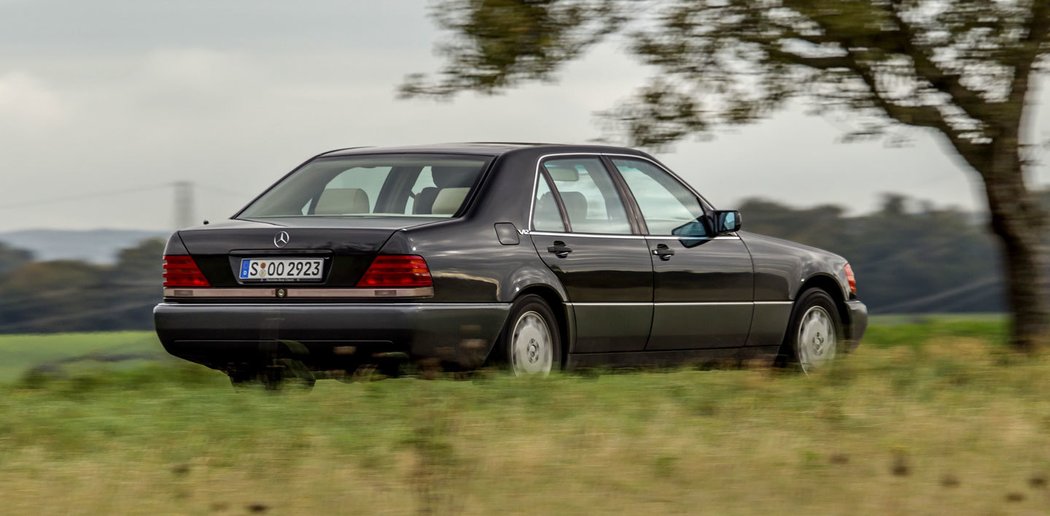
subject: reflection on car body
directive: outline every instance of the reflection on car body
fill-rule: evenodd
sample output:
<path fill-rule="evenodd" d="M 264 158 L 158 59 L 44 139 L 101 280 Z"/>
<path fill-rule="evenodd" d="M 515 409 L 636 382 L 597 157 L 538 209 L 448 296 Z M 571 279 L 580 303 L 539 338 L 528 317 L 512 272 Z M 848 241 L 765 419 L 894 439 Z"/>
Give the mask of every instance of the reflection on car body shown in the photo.
<path fill-rule="evenodd" d="M 719 357 L 776 356 L 809 372 L 856 346 L 867 324 L 866 308 L 856 297 L 856 282 L 846 260 L 832 253 L 740 230 L 741 214 L 717 209 L 650 155 L 623 147 L 483 143 L 394 148 L 359 148 L 322 153 L 291 172 L 228 221 L 181 230 L 170 237 L 165 253 L 164 301 L 154 309 L 157 332 L 169 353 L 227 372 L 235 382 L 261 379 L 274 383 L 285 373 L 346 371 L 393 357 L 463 369 L 500 361 L 519 374 L 544 374 L 560 368 L 598 365 L 676 363 Z"/>

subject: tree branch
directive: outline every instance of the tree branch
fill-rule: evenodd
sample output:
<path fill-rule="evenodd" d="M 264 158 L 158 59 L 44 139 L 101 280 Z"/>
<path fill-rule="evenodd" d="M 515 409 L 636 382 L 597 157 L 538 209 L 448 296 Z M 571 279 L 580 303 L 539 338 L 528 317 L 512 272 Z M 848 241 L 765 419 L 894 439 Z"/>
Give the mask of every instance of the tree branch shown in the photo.
<path fill-rule="evenodd" d="M 848 51 L 847 59 L 852 63 L 849 69 L 857 73 L 869 91 L 871 101 L 890 118 L 903 124 L 934 129 L 943 134 L 960 155 L 979 173 L 985 175 L 988 163 L 985 151 L 986 145 L 976 144 L 963 138 L 951 125 L 945 118 L 943 113 L 936 106 L 906 106 L 898 104 L 888 99 L 880 92 L 875 74 L 870 66 L 863 63 L 853 51 Z"/>
<path fill-rule="evenodd" d="M 1028 24 L 1026 38 L 1022 40 L 1015 64 L 1014 77 L 1012 81 L 1011 91 L 1007 101 L 1007 108 L 1016 115 L 1013 119 L 1018 125 L 1024 110 L 1024 105 L 1030 85 L 1030 78 L 1034 65 L 1050 35 L 1050 2 L 1042 1 L 1034 1 L 1031 18 Z"/>
<path fill-rule="evenodd" d="M 841 56 L 811 57 L 773 48 L 770 48 L 766 50 L 770 56 L 782 61 L 792 64 L 822 70 L 842 69 L 845 70 L 851 69 L 852 65 L 851 61 L 845 57 Z"/>
<path fill-rule="evenodd" d="M 947 73 L 934 62 L 932 57 L 926 50 L 916 43 L 917 35 L 911 25 L 903 19 L 899 10 L 900 0 L 895 0 L 890 10 L 890 15 L 897 27 L 897 37 L 892 39 L 901 52 L 909 56 L 913 63 L 917 77 L 938 91 L 948 95 L 954 104 L 964 111 L 968 116 L 982 123 L 987 123 L 990 114 L 985 100 L 978 93 L 962 84 L 960 75 Z"/>

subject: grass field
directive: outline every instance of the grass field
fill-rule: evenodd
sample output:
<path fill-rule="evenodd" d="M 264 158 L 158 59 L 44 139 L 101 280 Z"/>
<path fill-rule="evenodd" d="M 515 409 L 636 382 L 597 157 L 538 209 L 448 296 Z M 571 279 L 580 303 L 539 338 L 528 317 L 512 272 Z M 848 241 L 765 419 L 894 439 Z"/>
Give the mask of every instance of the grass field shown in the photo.
<path fill-rule="evenodd" d="M 10 383 L 20 378 L 28 371 L 35 368 L 42 370 L 90 367 L 118 362 L 123 366 L 139 366 L 145 361 L 154 361 L 167 358 L 162 347 L 153 332 L 107 332 L 103 333 L 68 333 L 29 335 L 0 335 L 0 384 Z"/>
<path fill-rule="evenodd" d="M 113 354 L 157 351 L 149 333 L 0 338 L 6 371 L 23 370 L 0 397 L 0 496 L 6 513 L 96 513 L 275 514 L 337 513 L 526 514 L 699 514 L 1047 514 L 1050 502 L 1050 357 L 1015 357 L 1002 345 L 1003 323 L 997 317 L 970 318 L 876 319 L 869 338 L 856 354 L 827 374 L 809 378 L 767 369 L 653 372 L 560 376 L 544 380 L 511 378 L 491 372 L 468 381 L 403 379 L 355 383 L 319 382 L 315 391 L 232 390 L 222 375 L 172 361 L 141 362 L 133 366 L 72 360 L 65 375 L 47 367 L 26 375 L 37 359 L 57 363 L 89 347 L 93 353 Z M 36 342 L 36 354 L 20 348 Z"/>

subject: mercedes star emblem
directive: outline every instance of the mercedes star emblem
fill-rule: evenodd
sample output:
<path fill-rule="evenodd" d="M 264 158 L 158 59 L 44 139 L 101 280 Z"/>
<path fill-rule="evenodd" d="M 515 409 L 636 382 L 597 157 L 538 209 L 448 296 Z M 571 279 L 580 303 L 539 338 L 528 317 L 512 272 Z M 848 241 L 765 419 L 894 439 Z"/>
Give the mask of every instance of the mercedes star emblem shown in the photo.
<path fill-rule="evenodd" d="M 273 242 L 276 247 L 281 248 L 285 247 L 290 241 L 290 235 L 285 231 L 281 231 L 274 236 Z"/>

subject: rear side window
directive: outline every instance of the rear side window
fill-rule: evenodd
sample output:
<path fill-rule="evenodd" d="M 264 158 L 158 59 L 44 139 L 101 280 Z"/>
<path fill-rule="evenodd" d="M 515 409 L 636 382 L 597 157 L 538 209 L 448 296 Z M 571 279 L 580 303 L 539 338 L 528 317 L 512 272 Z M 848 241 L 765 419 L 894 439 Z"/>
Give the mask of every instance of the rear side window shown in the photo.
<path fill-rule="evenodd" d="M 632 230 L 622 201 L 608 172 L 598 158 L 566 158 L 545 161 L 542 166 L 547 175 L 553 182 L 557 195 L 549 189 L 544 180 L 538 181 L 534 215 L 534 227 L 540 231 L 542 226 L 557 227 L 561 225 L 560 211 L 556 219 L 552 207 L 559 201 L 569 223 L 569 231 L 579 233 L 614 234 L 631 234 Z"/>
<path fill-rule="evenodd" d="M 538 231 L 565 232 L 566 230 L 557 202 L 551 190 L 545 177 L 538 178 L 536 197 L 534 201 L 534 207 L 533 228 Z"/>
<path fill-rule="evenodd" d="M 322 158 L 309 163 L 281 181 L 240 213 L 240 218 L 295 217 L 410 216 L 448 218 L 458 212 L 488 162 L 487 158 L 465 156 L 419 155 L 378 155 L 348 157 Z"/>

